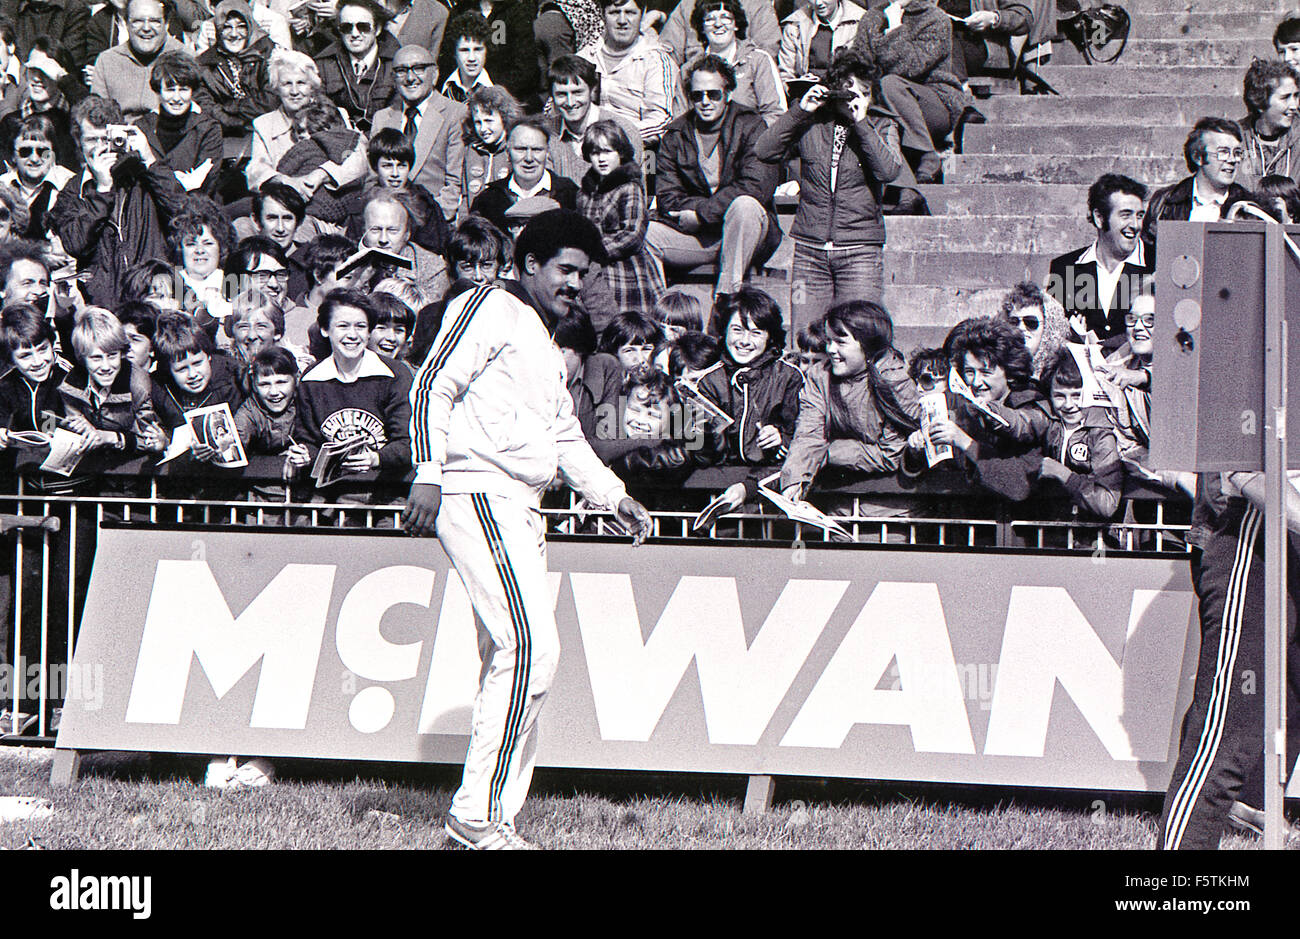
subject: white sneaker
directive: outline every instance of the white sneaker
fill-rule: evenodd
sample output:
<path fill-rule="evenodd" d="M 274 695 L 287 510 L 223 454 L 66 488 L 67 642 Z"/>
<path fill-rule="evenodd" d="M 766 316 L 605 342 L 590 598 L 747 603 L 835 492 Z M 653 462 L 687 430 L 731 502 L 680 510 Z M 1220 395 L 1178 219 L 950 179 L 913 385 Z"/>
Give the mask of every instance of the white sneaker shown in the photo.
<path fill-rule="evenodd" d="M 501 822 L 480 827 L 467 824 L 448 814 L 444 829 L 445 833 L 454 841 L 472 850 L 539 850 L 538 846 L 522 838 L 515 830 L 511 822 Z"/>
<path fill-rule="evenodd" d="M 227 758 L 213 757 L 209 762 L 205 776 L 204 785 L 208 787 L 224 789 L 229 787 L 233 776 L 237 768 L 236 757 L 231 756 Z"/>
<path fill-rule="evenodd" d="M 267 758 L 253 758 L 246 761 L 235 770 L 228 784 L 229 788 L 253 788 L 267 785 L 271 783 L 275 776 L 275 770 L 273 765 Z"/>

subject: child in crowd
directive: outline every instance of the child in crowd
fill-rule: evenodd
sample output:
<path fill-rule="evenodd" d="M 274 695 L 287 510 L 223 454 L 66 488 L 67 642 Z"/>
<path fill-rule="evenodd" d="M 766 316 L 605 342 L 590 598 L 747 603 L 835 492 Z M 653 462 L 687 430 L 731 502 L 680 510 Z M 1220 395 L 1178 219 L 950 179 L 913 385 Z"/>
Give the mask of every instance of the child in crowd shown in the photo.
<path fill-rule="evenodd" d="M 605 328 L 601 335 L 599 351 L 615 356 L 629 378 L 639 377 L 652 370 L 656 351 L 664 341 L 663 332 L 658 324 L 643 314 L 635 312 L 624 312 L 615 317 Z"/>
<path fill-rule="evenodd" d="M 90 471 L 112 461 L 113 456 L 126 457 L 136 452 L 138 434 L 154 420 L 150 400 L 150 379 L 147 371 L 133 367 L 126 356 L 131 345 L 118 318 L 106 310 L 90 307 L 79 315 L 71 337 L 77 363 L 58 387 L 65 411 L 64 427 L 87 438 L 89 449 L 100 451 L 93 467 L 84 456 L 77 469 Z"/>
<path fill-rule="evenodd" d="M 640 168 L 636 163 L 632 144 L 624 130 L 613 120 L 600 120 L 588 127 L 584 135 L 582 149 L 583 157 L 593 165 L 583 178 L 577 200 L 577 209 L 595 224 L 600 232 L 606 257 L 602 272 L 611 290 L 615 307 L 626 312 L 651 313 L 666 286 L 662 269 L 644 242 L 649 220 L 648 205 Z"/>
<path fill-rule="evenodd" d="M 306 350 L 294 346 L 284 339 L 285 321 L 278 302 L 262 289 L 250 288 L 237 295 L 232 304 L 232 313 L 222 326 L 230 345 L 230 353 L 236 367 L 241 387 L 246 396 L 250 391 L 252 378 L 249 368 L 259 351 L 275 346 L 283 346 L 294 356 L 301 370 L 314 364 L 315 360 Z"/>
<path fill-rule="evenodd" d="M 1044 376 L 1044 384 L 1050 391 L 1051 416 L 1041 438 L 1041 463 L 1038 473 L 1039 484 L 1054 481 L 1064 488 L 1076 513 L 1099 519 L 1109 519 L 1115 515 L 1122 495 L 1123 471 L 1115 434 L 1102 408 L 1084 407 L 1083 402 L 1083 379 L 1076 358 L 1067 350 L 1063 350 Z M 1061 500 L 1049 498 L 1041 504 L 1059 504 Z"/>
<path fill-rule="evenodd" d="M 415 159 L 413 142 L 396 128 L 382 128 L 371 137 L 367 150 L 370 166 L 374 177 L 369 186 L 347 199 L 349 236 L 359 241 L 362 234 L 362 213 L 372 191 L 378 189 L 406 193 L 409 198 L 406 204 L 412 216 L 412 229 L 410 240 L 429 251 L 443 254 L 450 234 L 449 227 L 433 194 L 424 186 L 410 179 L 410 171 Z"/>
<path fill-rule="evenodd" d="M 159 259 L 149 259 L 129 268 L 124 276 L 122 299 L 126 301 L 146 301 L 152 304 L 159 310 L 179 310 L 180 305 L 177 295 L 177 285 L 178 273 L 172 266 Z"/>
<path fill-rule="evenodd" d="M 0 311 L 0 360 L 8 367 L 0 379 L 0 447 L 11 449 L 8 434 L 12 432 L 35 431 L 49 432 L 53 424 L 49 417 L 63 418 L 64 409 L 58 389 L 71 370 L 71 366 L 55 354 L 55 328 L 39 309 L 28 304 L 13 304 Z M 39 489 L 47 483 L 54 489 L 67 489 L 67 481 L 55 476 L 42 477 L 31 480 Z M 44 454 L 30 466 L 35 469 L 44 458 Z M 30 461 L 20 459 L 18 469 Z"/>
<path fill-rule="evenodd" d="M 294 116 L 292 131 L 294 143 L 277 163 L 276 174 L 292 178 L 307 175 L 329 163 L 342 164 L 358 145 L 360 134 L 346 126 L 340 108 L 322 95 L 302 107 Z M 314 192 L 307 203 L 306 215 L 332 225 L 345 225 L 347 221 L 346 205 L 332 192 L 322 186 Z"/>
<path fill-rule="evenodd" d="M 238 379 L 236 366 L 230 356 L 218 351 L 209 333 L 183 314 L 166 313 L 158 318 L 153 348 L 158 361 L 152 383 L 151 404 L 161 426 L 149 429 L 144 436 L 146 449 L 165 449 L 168 437 L 187 420 L 185 412 L 225 402 L 235 413 L 245 396 Z"/>
<path fill-rule="evenodd" d="M 625 453 L 609 465 L 623 479 L 638 479 L 660 484 L 681 482 L 698 466 L 711 465 L 721 457 L 725 445 L 719 435 L 710 432 L 707 419 L 698 419 L 695 409 L 684 408 L 668 376 L 656 369 L 631 376 L 624 393 L 619 435 L 630 445 Z"/>
<path fill-rule="evenodd" d="M 463 279 L 470 280 L 476 285 L 495 282 L 504 277 L 512 277 L 511 241 L 507 236 L 488 221 L 476 216 L 471 216 L 461 223 L 448 245 L 447 260 L 454 280 Z"/>
<path fill-rule="evenodd" d="M 667 372 L 672 378 L 695 383 L 720 360 L 721 348 L 716 338 L 698 330 L 689 330 L 681 333 L 669 343 L 667 351 L 668 368 Z"/>
<path fill-rule="evenodd" d="M 460 191 L 460 207 L 456 218 L 462 222 L 470 213 L 469 206 L 490 182 L 508 177 L 510 173 L 510 164 L 506 145 L 508 129 L 521 114 L 520 106 L 505 89 L 492 86 L 480 86 L 469 96 L 466 115 L 461 129 L 465 146 L 459 181 Z"/>
<path fill-rule="evenodd" d="M 817 318 L 799 329 L 795 337 L 795 349 L 791 357 L 794 363 L 807 377 L 813 369 L 826 366 L 827 361 L 825 323 L 824 318 Z"/>
<path fill-rule="evenodd" d="M 442 95 L 463 104 L 477 88 L 492 86 L 491 80 L 485 69 L 488 44 L 492 39 L 492 25 L 476 10 L 467 10 L 454 17 L 446 28 L 440 53 L 440 65 L 444 79 L 441 89 Z"/>
<path fill-rule="evenodd" d="M 767 293 L 744 285 L 733 294 L 719 296 L 709 328 L 720 339 L 721 359 L 699 381 L 699 389 L 734 420 L 726 430 L 728 461 L 747 464 L 767 464 L 783 459 L 794 433 L 799 410 L 800 392 L 804 383 L 802 372 L 782 358 L 786 336 L 781 309 Z"/>
<path fill-rule="evenodd" d="M 152 372 L 155 366 L 153 354 L 153 342 L 159 310 L 152 303 L 145 301 L 123 301 L 118 308 L 117 315 L 128 341 L 127 359 L 131 366 L 146 373 Z"/>
<path fill-rule="evenodd" d="M 660 370 L 670 374 L 669 354 L 673 344 L 678 337 L 689 331 L 702 332 L 707 326 L 702 303 L 695 294 L 680 288 L 671 288 L 661 294 L 650 312 L 650 318 L 659 323 L 667 342 L 656 357 L 655 364 Z"/>
<path fill-rule="evenodd" d="M 377 290 L 372 296 L 376 312 L 376 320 L 368 341 L 368 348 L 384 357 L 394 360 L 397 367 L 407 372 L 413 381 L 415 372 L 405 359 L 414 325 L 415 315 L 411 308 L 401 299 L 393 294 Z"/>
<path fill-rule="evenodd" d="M 320 305 L 317 323 L 331 347 L 331 354 L 303 375 L 297 391 L 298 410 L 293 439 L 306 446 L 313 461 L 323 444 L 360 440 L 360 445 L 341 460 L 344 477 L 329 487 L 328 500 L 385 504 L 401 497 L 402 479 L 411 466 L 409 392 L 413 381 L 405 369 L 367 348 L 369 340 L 379 317 L 372 296 L 347 288 L 331 291 Z"/>
<path fill-rule="evenodd" d="M 306 447 L 293 439 L 293 430 L 297 417 L 296 394 L 299 373 L 296 359 L 287 349 L 272 345 L 258 351 L 250 365 L 252 392 L 234 415 L 235 427 L 249 457 L 260 455 L 283 455 L 286 461 L 285 476 L 292 476 L 311 461 Z M 280 484 L 263 482 L 250 486 L 250 497 L 258 501 L 284 502 L 287 488 Z"/>
<path fill-rule="evenodd" d="M 617 422 L 609 420 L 611 415 L 617 415 L 624 384 L 622 367 L 615 356 L 597 350 L 597 337 L 589 316 L 585 311 L 578 309 L 559 319 L 554 334 L 554 341 L 563 354 L 566 370 L 567 386 L 573 401 L 575 415 L 585 436 L 595 452 L 604 462 L 609 463 L 636 446 L 617 432 Z"/>

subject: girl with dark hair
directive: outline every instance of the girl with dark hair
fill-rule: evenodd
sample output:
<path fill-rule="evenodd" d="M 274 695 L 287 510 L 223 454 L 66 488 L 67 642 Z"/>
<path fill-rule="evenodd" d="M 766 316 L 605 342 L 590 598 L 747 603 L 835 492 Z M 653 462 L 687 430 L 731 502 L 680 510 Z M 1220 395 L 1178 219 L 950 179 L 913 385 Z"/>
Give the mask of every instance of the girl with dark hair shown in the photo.
<path fill-rule="evenodd" d="M 828 367 L 813 370 L 803 385 L 794 437 L 780 473 L 780 489 L 789 499 L 802 500 L 814 478 L 824 466 L 831 465 L 867 473 L 891 473 L 898 468 L 908 435 L 918 428 L 920 414 L 916 390 L 907 373 L 906 361 L 893 345 L 893 323 L 886 309 L 871 301 L 857 300 L 832 306 L 826 317 Z"/>
<path fill-rule="evenodd" d="M 727 461 L 746 464 L 770 464 L 784 457 L 793 438 L 804 379 L 800 370 L 782 359 L 785 340 L 782 311 L 771 297 L 756 288 L 745 286 L 732 295 L 720 295 L 709 330 L 720 339 L 721 359 L 699 379 L 699 389 L 735 421 L 726 429 Z"/>
<path fill-rule="evenodd" d="M 663 271 L 644 242 L 649 220 L 648 203 L 639 166 L 633 162 L 633 147 L 623 129 L 612 120 L 601 120 L 588 127 L 584 136 L 582 155 L 593 166 L 583 177 L 576 201 L 578 209 L 600 229 L 607 261 L 602 270 L 617 309 L 650 314 L 666 286 Z"/>

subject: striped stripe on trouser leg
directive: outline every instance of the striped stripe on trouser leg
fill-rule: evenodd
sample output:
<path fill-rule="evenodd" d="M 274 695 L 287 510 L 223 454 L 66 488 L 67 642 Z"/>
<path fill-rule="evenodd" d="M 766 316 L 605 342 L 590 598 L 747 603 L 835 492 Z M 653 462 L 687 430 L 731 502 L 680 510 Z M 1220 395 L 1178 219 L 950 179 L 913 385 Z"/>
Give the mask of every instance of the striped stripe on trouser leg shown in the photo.
<path fill-rule="evenodd" d="M 1161 846 L 1166 849 L 1214 849 L 1221 837 L 1228 810 L 1253 761 L 1263 747 L 1264 682 L 1263 665 L 1263 562 L 1256 545 L 1263 524 L 1262 513 L 1250 506 L 1243 514 L 1236 538 L 1216 534 L 1202 557 L 1200 579 L 1200 615 L 1202 636 L 1195 691 L 1186 722 L 1180 754 L 1166 796 L 1162 820 Z M 1253 688 L 1246 690 L 1247 672 L 1253 673 Z"/>
<path fill-rule="evenodd" d="M 544 533 L 540 514 L 524 502 L 496 495 L 448 494 L 443 497 L 437 521 L 437 536 L 464 583 L 476 617 L 483 668 L 473 710 L 471 735 L 462 782 L 452 801 L 451 814 L 470 825 L 512 820 L 525 801 L 534 768 L 536 748 L 536 720 L 558 663 L 559 644 L 546 569 Z"/>

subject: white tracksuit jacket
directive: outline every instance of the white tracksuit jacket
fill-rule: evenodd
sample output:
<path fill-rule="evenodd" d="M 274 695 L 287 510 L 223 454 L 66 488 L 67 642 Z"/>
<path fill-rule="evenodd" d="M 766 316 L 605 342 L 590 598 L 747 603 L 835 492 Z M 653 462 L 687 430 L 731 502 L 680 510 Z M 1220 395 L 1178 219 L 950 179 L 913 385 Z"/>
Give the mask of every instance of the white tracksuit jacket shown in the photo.
<path fill-rule="evenodd" d="M 558 471 L 569 485 L 597 504 L 613 511 L 627 493 L 620 479 L 593 453 L 574 415 L 562 356 L 538 312 L 524 300 L 522 287 L 512 284 L 510 289 L 484 285 L 462 294 L 448 305 L 438 337 L 413 383 L 411 432 L 417 483 L 441 484 L 443 493 L 483 493 L 517 497 L 535 506 Z"/>

